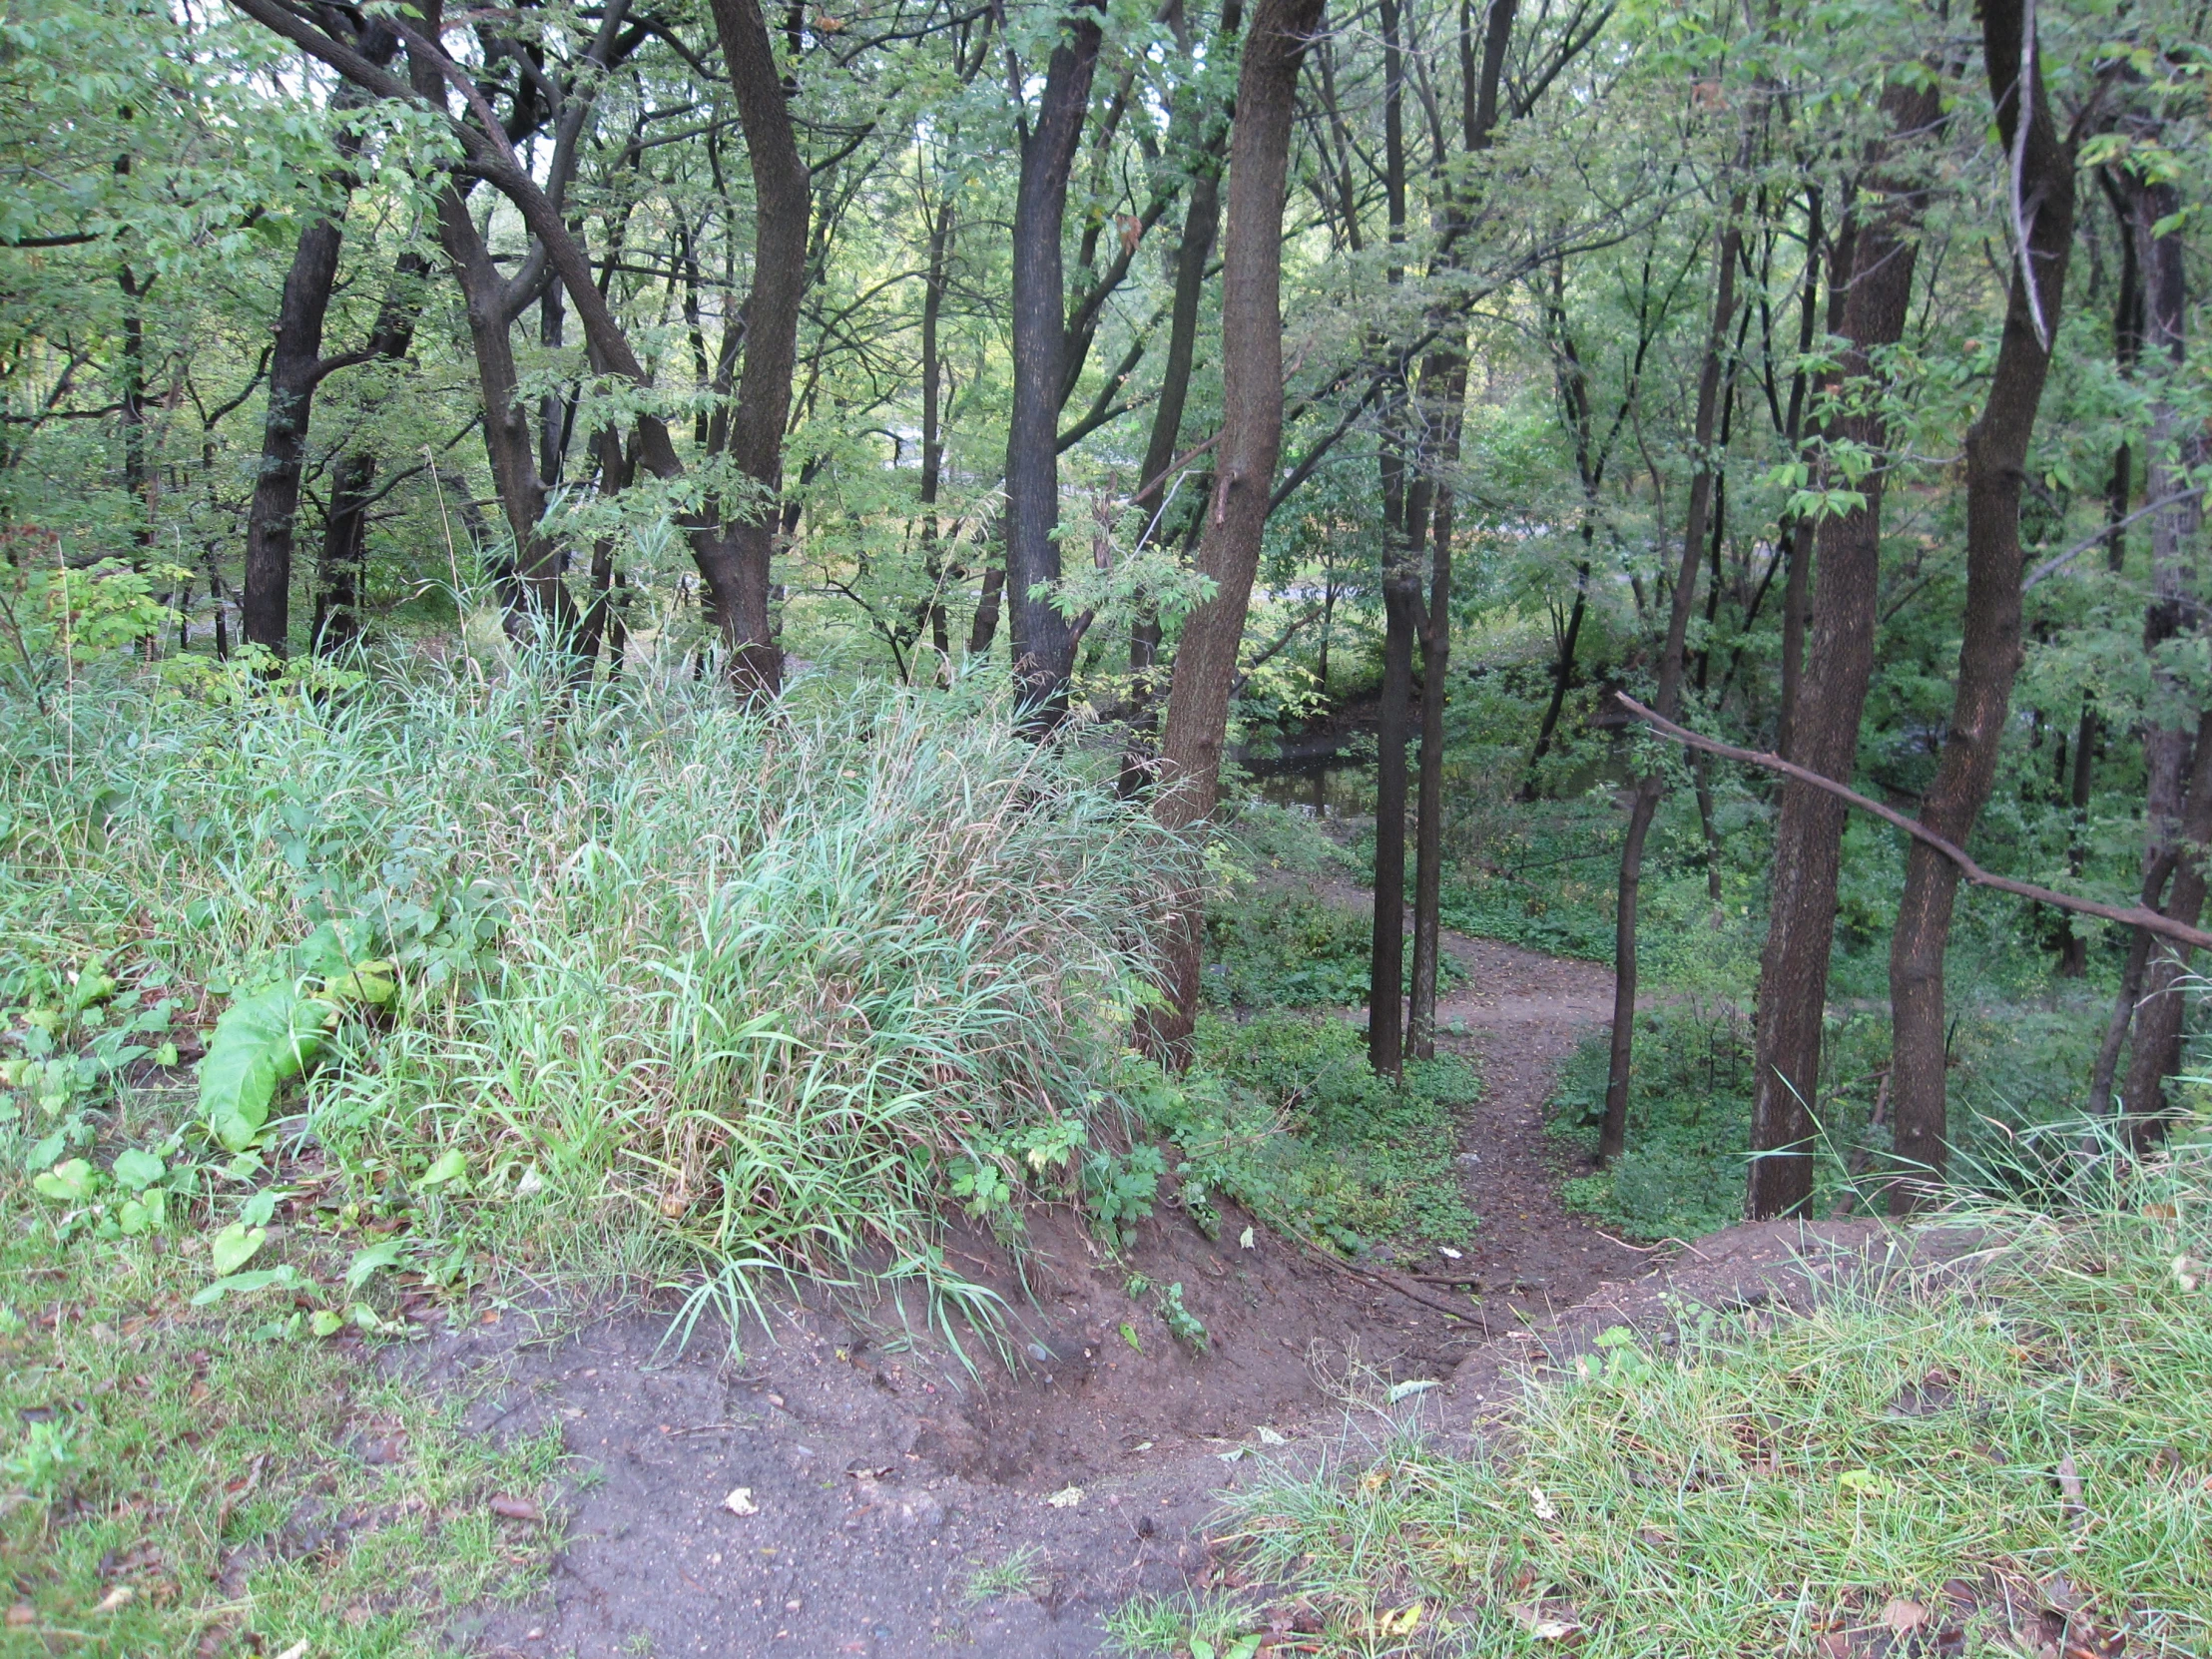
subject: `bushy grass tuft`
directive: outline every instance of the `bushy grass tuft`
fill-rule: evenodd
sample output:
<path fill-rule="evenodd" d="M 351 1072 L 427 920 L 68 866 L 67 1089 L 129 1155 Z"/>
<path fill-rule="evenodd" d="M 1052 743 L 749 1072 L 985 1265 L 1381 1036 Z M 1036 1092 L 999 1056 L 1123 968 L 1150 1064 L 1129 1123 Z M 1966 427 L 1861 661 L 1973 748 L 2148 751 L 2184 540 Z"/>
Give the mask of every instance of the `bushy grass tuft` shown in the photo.
<path fill-rule="evenodd" d="M 443 1184 L 541 1234 L 584 1225 L 642 1227 L 724 1272 L 866 1264 L 950 1283 L 933 1254 L 935 1214 L 953 1196 L 997 1219 L 1024 1185 L 1072 1191 L 1085 1155 L 1124 1137 L 1110 1080 L 1143 987 L 1144 935 L 1170 889 L 1176 847 L 1077 754 L 1029 743 L 990 689 L 797 691 L 772 713 L 744 713 L 714 688 L 642 676 L 575 704 L 555 676 L 415 654 L 361 673 L 266 687 L 218 673 L 188 696 L 126 671 L 51 717 L 7 709 L 0 819 L 8 869 L 0 1000 L 30 1003 L 96 955 L 132 986 L 165 985 L 205 1027 L 230 992 L 284 973 L 282 951 L 328 917 L 362 920 L 399 967 L 400 995 L 382 1016 L 341 1027 L 336 1060 L 279 1105 L 281 1140 L 309 1137 L 371 1187 L 444 1169 Z M 25 1105 L 26 1141 L 50 1128 Z"/>
<path fill-rule="evenodd" d="M 1247 1577 L 1322 1616 L 1312 1652 L 1347 1655 L 1574 1651 L 1591 1659 L 1667 1653 L 1821 1654 L 1917 1650 L 1987 1654 L 2120 1651 L 2178 1657 L 2212 1650 L 2212 1421 L 2202 1404 L 2212 1369 L 2212 1155 L 2200 1141 L 2151 1166 L 2114 1172 L 2110 1159 L 2060 1214 L 1966 1207 L 1941 1223 L 1977 1228 L 1982 1252 L 1964 1272 L 1896 1275 L 1885 1285 L 1831 1293 L 1807 1315 L 1694 1314 L 1661 1346 L 1622 1330 L 1572 1372 L 1535 1378 L 1488 1451 L 1467 1461 L 1400 1439 L 1362 1471 L 1284 1478 L 1232 1502 Z M 1158 1608 L 1126 1623 L 1133 1645 L 1158 1642 Z"/>

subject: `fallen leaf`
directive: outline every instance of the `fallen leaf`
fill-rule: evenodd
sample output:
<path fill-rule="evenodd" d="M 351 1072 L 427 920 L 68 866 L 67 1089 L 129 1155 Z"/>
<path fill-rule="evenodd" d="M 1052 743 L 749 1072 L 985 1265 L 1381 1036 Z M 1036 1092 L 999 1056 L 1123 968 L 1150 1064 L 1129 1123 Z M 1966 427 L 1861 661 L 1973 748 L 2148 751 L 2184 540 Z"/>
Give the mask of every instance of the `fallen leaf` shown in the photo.
<path fill-rule="evenodd" d="M 1255 1228 L 1247 1227 L 1240 1236 L 1240 1247 L 1248 1250 L 1256 1248 L 1256 1237 Z"/>
<path fill-rule="evenodd" d="M 1547 1613 L 1540 1605 L 1512 1605 L 1507 1609 L 1511 1616 L 1540 1639 L 1550 1641 L 1561 1640 L 1580 1631 L 1583 1627 L 1576 1621 Z"/>
<path fill-rule="evenodd" d="M 1268 1425 L 1260 1425 L 1256 1431 L 1261 1443 L 1268 1445 L 1282 1445 L 1288 1443 L 1288 1437 Z"/>
<path fill-rule="evenodd" d="M 278 1655 L 276 1659 L 303 1659 L 308 1651 L 308 1643 L 304 1638 L 293 1644 Z"/>
<path fill-rule="evenodd" d="M 9 1627 L 20 1628 L 34 1623 L 36 1618 L 35 1609 L 28 1603 L 18 1603 L 10 1606 L 6 1616 L 6 1622 Z"/>
<path fill-rule="evenodd" d="M 122 1607 L 134 1599 L 136 1593 L 133 1587 L 126 1584 L 112 1588 L 94 1609 L 94 1613 L 107 1613 Z"/>
<path fill-rule="evenodd" d="M 1541 1488 L 1533 1485 L 1529 1488 L 1535 1515 L 1540 1519 L 1548 1521 L 1557 1519 L 1557 1514 L 1555 1508 Z"/>
<path fill-rule="evenodd" d="M 1405 1381 L 1393 1383 L 1388 1391 L 1388 1402 L 1394 1404 L 1405 1398 L 1435 1388 L 1441 1384 L 1435 1380 L 1431 1379 Z"/>
<path fill-rule="evenodd" d="M 534 1522 L 543 1518 L 540 1509 L 529 1500 L 514 1496 L 498 1495 L 490 1498 L 488 1506 L 494 1514 L 507 1519 Z"/>
<path fill-rule="evenodd" d="M 1072 1484 L 1047 1496 L 1046 1501 L 1048 1505 L 1057 1508 L 1065 1508 L 1072 1507 L 1080 1503 L 1084 1495 L 1083 1488 Z"/>
<path fill-rule="evenodd" d="M 1926 1626 L 1930 1620 L 1930 1613 L 1923 1604 L 1910 1599 L 1895 1596 L 1883 1608 L 1878 1620 L 1895 1635 L 1902 1638 Z"/>
<path fill-rule="evenodd" d="M 731 1490 L 724 1500 L 724 1506 L 734 1513 L 741 1516 L 750 1516 L 760 1512 L 759 1507 L 753 1499 L 751 1488 L 740 1486 Z"/>
<path fill-rule="evenodd" d="M 2062 1455 L 2056 1471 L 2056 1477 L 2062 1496 L 2071 1507 L 2081 1507 L 2083 1499 L 2083 1486 L 2070 1451 Z"/>

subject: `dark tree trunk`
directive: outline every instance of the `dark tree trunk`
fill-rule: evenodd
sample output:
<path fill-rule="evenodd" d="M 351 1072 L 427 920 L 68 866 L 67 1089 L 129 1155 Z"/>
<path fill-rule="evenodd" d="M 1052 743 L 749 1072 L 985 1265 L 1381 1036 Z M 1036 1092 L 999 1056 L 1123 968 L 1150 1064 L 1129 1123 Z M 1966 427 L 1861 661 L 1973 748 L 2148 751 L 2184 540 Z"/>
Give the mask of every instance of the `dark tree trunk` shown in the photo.
<path fill-rule="evenodd" d="M 1920 821 L 1955 844 L 1965 844 L 1991 788 L 2021 649 L 2019 502 L 2026 454 L 2050 359 L 2074 229 L 2074 164 L 2071 148 L 2059 138 L 2044 94 L 2035 42 L 2025 31 L 2023 0 L 1983 0 L 1983 54 L 2004 150 L 2017 159 L 2014 193 L 2031 225 L 2014 269 L 2003 331 L 1982 415 L 1966 435 L 1967 588 L 1954 704 L 1935 782 L 1924 801 Z M 1894 1146 L 1904 1176 L 1891 1189 L 1892 1210 L 1909 1212 L 1919 1200 L 1919 1177 L 1940 1178 L 1947 1156 L 1943 964 L 1957 879 L 1956 865 L 1917 840 L 1910 851 L 1892 952 Z"/>
<path fill-rule="evenodd" d="M 1368 1050 L 1375 1071 L 1394 1078 L 1402 1069 L 1405 824 L 1407 800 L 1406 744 L 1419 593 L 1419 557 L 1426 543 L 1426 491 L 1416 482 L 1420 442 L 1416 431 L 1408 453 L 1405 362 L 1394 341 L 1382 342 L 1394 361 L 1382 416 L 1379 458 L 1384 537 L 1382 595 L 1385 619 L 1383 669 L 1378 724 L 1377 812 Z M 1380 19 L 1384 61 L 1384 182 L 1387 236 L 1392 252 L 1385 279 L 1394 290 L 1403 280 L 1397 251 L 1405 240 L 1407 191 L 1402 114 L 1405 73 L 1398 0 L 1381 0 Z"/>
<path fill-rule="evenodd" d="M 740 473 L 755 485 L 756 500 L 740 503 L 726 542 L 710 551 L 701 565 L 712 586 L 731 655 L 730 672 L 741 693 L 772 697 L 781 685 L 782 661 L 771 610 L 785 428 L 789 416 L 800 312 L 806 286 L 811 200 L 809 171 L 799 152 L 784 79 L 779 75 L 758 0 L 711 0 L 716 27 L 746 140 L 756 199 L 753 288 L 746 306 L 744 361 L 726 451 Z"/>
<path fill-rule="evenodd" d="M 1693 431 L 1696 465 L 1692 475 L 1683 544 L 1660 661 L 1655 707 L 1669 721 L 1679 716 L 1689 623 L 1694 610 L 1715 472 L 1714 446 L 1723 374 L 1735 309 L 1737 269 L 1741 256 L 1743 199 L 1740 191 L 1730 199 L 1717 243 L 1718 281 L 1699 385 Z M 1637 929 L 1641 868 L 1648 831 L 1664 794 L 1664 775 L 1654 771 L 1637 780 L 1626 829 L 1617 889 L 1615 991 L 1610 1038 L 1607 1092 L 1599 1144 L 1599 1162 L 1608 1165 L 1624 1151 L 1638 970 Z"/>
<path fill-rule="evenodd" d="M 1156 816 L 1165 825 L 1182 829 L 1204 822 L 1216 807 L 1229 699 L 1280 452 L 1283 412 L 1280 294 L 1283 215 L 1299 65 L 1322 15 L 1323 0 L 1258 0 L 1240 68 L 1228 198 L 1223 285 L 1224 416 L 1198 566 L 1215 584 L 1213 595 L 1187 619 L 1173 668 Z M 1175 1064 L 1187 1064 L 1198 999 L 1205 891 L 1195 873 L 1181 892 L 1166 943 L 1168 1005 L 1150 1015 L 1146 1037 L 1153 1053 Z"/>
<path fill-rule="evenodd" d="M 1757 1220 L 1804 1212 L 1813 1190 L 1812 1138 L 1846 807 L 1837 797 L 1793 781 L 1784 786 L 1771 862 L 1770 921 L 1761 968 L 1747 1216 Z M 1861 481 L 1864 506 L 1818 526 L 1818 583 L 1811 645 L 1797 717 L 1790 725 L 1791 760 L 1845 785 L 1855 770 L 1859 729 L 1874 662 L 1886 458 Z M 1878 352 L 1901 341 L 1908 320 L 1925 199 L 1920 185 L 1891 171 L 1887 154 L 1878 154 L 1868 189 L 1884 199 L 1857 211 L 1864 219 L 1852 244 L 1855 270 L 1835 272 L 1845 286 L 1843 378 L 1872 385 Z M 1887 153 L 1940 119 L 1939 89 L 1891 85 L 1882 101 L 1894 138 L 1882 147 Z M 1884 458 L 1888 436 L 1878 397 L 1869 396 L 1832 424 L 1829 437 Z"/>
<path fill-rule="evenodd" d="M 318 654 L 340 654 L 360 639 L 369 510 L 373 503 L 379 461 L 373 449 L 357 448 L 348 450 L 337 463 L 317 566 L 313 644 Z M 421 309 L 423 283 L 429 269 L 422 256 L 410 250 L 400 256 L 364 354 L 369 360 L 396 363 L 407 357 Z"/>
<path fill-rule="evenodd" d="M 2201 515 L 2198 498 L 2175 500 L 2205 456 L 2201 436 L 2187 435 L 2174 399 L 2173 382 L 2185 371 L 2187 298 L 2182 239 L 2178 232 L 2159 237 L 2155 228 L 2179 213 L 2179 193 L 2170 184 L 2144 184 L 2133 187 L 2134 233 L 2140 246 L 2143 297 L 2143 341 L 2162 380 L 2154 394 L 2146 454 L 2146 493 L 2151 502 L 2167 502 L 2151 515 L 2152 600 L 2145 626 L 2145 648 L 2153 653 L 2190 626 L 2198 585 L 2193 550 Z M 2177 1069 L 2184 1000 L 2179 982 L 2188 971 L 2188 952 L 2159 943 L 2150 958 L 2142 998 L 2134 1014 L 2134 1037 L 2123 1098 L 2131 1140 L 2140 1151 L 2162 1127 L 2164 1080 Z M 2205 883 L 2200 841 L 2205 833 L 2186 821 L 2212 767 L 2212 755 L 2198 747 L 2190 797 L 2179 824 L 2152 822 L 2152 842 L 2170 847 L 2175 867 L 2165 913 L 2193 923 L 2203 907 Z M 2152 732 L 2162 761 L 2189 741 L 2180 717 L 2183 690 L 2154 654 Z"/>
<path fill-rule="evenodd" d="M 326 312 L 335 282 L 342 241 L 341 219 L 337 214 L 312 221 L 301 233 L 282 288 L 272 354 L 261 456 L 248 521 L 241 622 L 244 639 L 282 657 L 288 653 L 289 599 L 301 478 L 316 387 L 339 362 L 326 362 L 321 354 Z M 357 184 L 350 168 L 365 142 L 362 132 L 345 126 L 333 142 L 342 165 L 330 182 L 344 196 Z M 386 27 L 371 22 L 355 45 L 367 60 L 382 68 L 397 53 L 398 36 Z M 330 101 L 330 113 L 341 116 L 370 102 L 365 92 L 342 80 Z"/>
<path fill-rule="evenodd" d="M 1025 704 L 1042 726 L 1054 725 L 1065 712 L 1073 663 L 1073 632 L 1048 591 L 1059 581 L 1057 442 L 1066 352 L 1062 235 L 1069 179 L 1087 112 L 1101 38 L 1099 14 L 1088 5 L 1063 18 L 1063 32 L 1049 59 L 1035 127 L 1021 135 L 1021 164 L 1012 237 L 1012 323 L 1013 392 L 1006 467 L 1005 538 L 1006 582 L 1015 670 Z"/>

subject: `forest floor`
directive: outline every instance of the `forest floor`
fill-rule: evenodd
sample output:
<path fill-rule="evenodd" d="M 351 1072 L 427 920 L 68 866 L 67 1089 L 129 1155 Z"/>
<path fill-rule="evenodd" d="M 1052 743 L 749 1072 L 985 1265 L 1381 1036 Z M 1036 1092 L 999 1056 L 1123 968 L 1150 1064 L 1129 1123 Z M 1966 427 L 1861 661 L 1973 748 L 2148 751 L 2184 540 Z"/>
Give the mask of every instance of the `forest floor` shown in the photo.
<path fill-rule="evenodd" d="M 1454 1377 L 1488 1387 L 1544 1354 L 1542 1332 L 1589 1338 L 1556 1317 L 1593 1298 L 1618 1300 L 1657 1263 L 1560 1209 L 1558 1149 L 1542 1135 L 1542 1108 L 1558 1064 L 1610 1011 L 1611 975 L 1592 965 L 1452 933 L 1446 942 L 1469 976 L 1438 1012 L 1444 1043 L 1476 1060 L 1485 1085 L 1458 1125 L 1462 1185 L 1481 1227 L 1460 1260 L 1424 1259 L 1434 1278 L 1464 1277 L 1481 1300 L 1481 1327 L 1343 1272 L 1225 1208 L 1216 1240 L 1166 1208 L 1113 1260 L 1069 1217 L 1033 1222 L 1020 1279 L 988 1238 L 955 1239 L 950 1255 L 1007 1300 L 1008 1344 L 966 1369 L 926 1309 L 890 1301 L 859 1307 L 819 1289 L 743 1332 L 741 1364 L 717 1330 L 672 1355 L 666 1313 L 633 1311 L 592 1322 L 515 1313 L 401 1356 L 411 1380 L 472 1398 L 470 1424 L 499 1439 L 560 1432 L 573 1470 L 556 1513 L 565 1537 L 547 1596 L 465 1617 L 455 1633 L 489 1655 L 938 1654 L 976 1645 L 1019 1656 L 1102 1652 L 1112 1611 L 1137 1593 L 1175 1597 L 1236 1582 L 1206 1529 L 1224 1491 L 1315 1460 L 1419 1411 L 1467 1422 Z M 1743 1278 L 1792 1272 L 1801 1248 L 1794 1230 L 1748 1229 L 1677 1288 L 1691 1296 L 1737 1294 Z M 1169 1315 L 1166 1287 L 1204 1335 Z"/>

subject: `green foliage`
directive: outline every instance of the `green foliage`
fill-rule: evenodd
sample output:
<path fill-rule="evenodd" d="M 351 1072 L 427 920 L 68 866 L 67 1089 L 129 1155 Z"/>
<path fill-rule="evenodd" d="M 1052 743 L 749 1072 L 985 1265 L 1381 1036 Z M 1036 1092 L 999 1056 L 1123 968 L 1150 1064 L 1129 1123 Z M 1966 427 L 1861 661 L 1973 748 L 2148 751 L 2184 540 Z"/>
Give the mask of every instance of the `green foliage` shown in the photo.
<path fill-rule="evenodd" d="M 1639 1014 L 1625 1153 L 1608 1171 L 1564 1182 L 1561 1195 L 1568 1208 L 1588 1214 L 1636 1239 L 1694 1238 L 1742 1219 L 1751 1098 L 1751 1037 L 1733 1011 L 1671 1005 Z M 1604 1036 L 1593 1036 L 1565 1064 L 1547 1109 L 1550 1131 L 1593 1155 L 1604 1111 L 1608 1045 Z"/>
<path fill-rule="evenodd" d="M 1974 1272 L 1898 1270 L 1830 1292 L 1807 1314 L 1684 1312 L 1674 1329 L 1606 1332 L 1581 1365 L 1530 1379 L 1487 1454 L 1462 1462 L 1411 1438 L 1395 1440 L 1358 1480 L 1286 1472 L 1232 1502 L 1247 1575 L 1322 1613 L 1319 1652 L 1373 1652 L 1383 1632 L 1475 1654 L 1534 1652 L 1545 1627 L 1593 1659 L 1652 1653 L 1786 1652 L 1837 1644 L 1821 1633 L 1928 1627 L 1964 1653 L 2025 1651 L 2043 1639 L 2045 1595 L 2021 1598 L 2016 1586 L 2065 1578 L 2069 1625 L 2104 1649 L 2197 1654 L 2212 1640 L 2212 1575 L 2195 1543 L 2212 1520 L 2203 1469 L 2212 1456 L 2201 1382 L 2212 1354 L 2203 1263 L 2212 1253 L 2203 1199 L 2212 1150 L 2200 1138 L 2147 1165 L 2101 1159 L 2048 1211 L 1966 1206 L 1936 1224 L 1970 1229 Z"/>
<path fill-rule="evenodd" d="M 1210 1200 L 1218 1192 L 1278 1227 L 1350 1251 L 1392 1238 L 1462 1242 L 1474 1229 L 1455 1180 L 1453 1108 L 1471 1098 L 1478 1084 L 1464 1063 L 1450 1058 L 1410 1065 L 1403 1087 L 1377 1076 L 1368 1065 L 1362 1033 L 1342 1021 L 1272 1013 L 1242 1025 L 1211 1017 L 1200 1020 L 1197 1065 L 1186 1079 L 1158 1084 L 1144 1103 L 1147 1119 L 1177 1147 L 1183 1203 L 1210 1231 L 1217 1225 Z"/>
<path fill-rule="evenodd" d="M 1371 987 L 1372 918 L 1299 888 L 1252 886 L 1232 889 L 1211 899 L 1207 907 L 1203 996 L 1212 1008 L 1337 1008 L 1364 1005 Z M 1439 989 L 1447 990 L 1465 975 L 1447 953 L 1439 958 Z M 1411 965 L 1407 960 L 1404 975 L 1409 986 Z"/>

